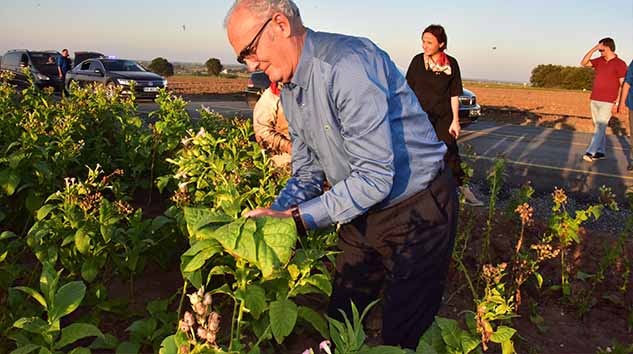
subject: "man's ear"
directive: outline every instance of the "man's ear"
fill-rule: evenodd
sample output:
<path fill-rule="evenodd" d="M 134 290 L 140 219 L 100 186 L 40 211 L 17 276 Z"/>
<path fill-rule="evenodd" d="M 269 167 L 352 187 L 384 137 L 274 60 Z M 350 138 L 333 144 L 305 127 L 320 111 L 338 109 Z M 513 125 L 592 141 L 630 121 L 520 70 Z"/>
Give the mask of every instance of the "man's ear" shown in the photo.
<path fill-rule="evenodd" d="M 281 34 L 282 38 L 286 38 L 290 37 L 293 33 L 293 28 L 291 23 L 287 16 L 282 13 L 278 12 L 278 13 L 273 14 L 272 18 L 273 26 L 275 27 L 275 31 Z"/>

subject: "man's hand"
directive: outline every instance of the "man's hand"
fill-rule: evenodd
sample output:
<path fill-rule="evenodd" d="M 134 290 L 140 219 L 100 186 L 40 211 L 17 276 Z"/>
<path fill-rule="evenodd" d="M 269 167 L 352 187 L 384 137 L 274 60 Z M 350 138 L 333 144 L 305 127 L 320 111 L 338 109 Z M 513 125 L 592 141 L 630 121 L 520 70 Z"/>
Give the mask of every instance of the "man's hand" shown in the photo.
<path fill-rule="evenodd" d="M 245 214 L 244 213 L 244 217 L 249 218 L 254 218 L 267 216 L 275 218 L 287 218 L 292 217 L 291 210 L 280 211 L 276 211 L 269 208 L 259 208 L 250 211 Z"/>
<path fill-rule="evenodd" d="M 456 139 L 458 138 L 461 132 L 461 127 L 458 119 L 453 119 L 453 120 L 449 128 L 449 134 L 450 134 Z"/>
<path fill-rule="evenodd" d="M 614 104 L 613 106 L 612 104 L 612 112 L 613 114 L 617 114 L 620 113 L 619 105 L 618 104 Z"/>

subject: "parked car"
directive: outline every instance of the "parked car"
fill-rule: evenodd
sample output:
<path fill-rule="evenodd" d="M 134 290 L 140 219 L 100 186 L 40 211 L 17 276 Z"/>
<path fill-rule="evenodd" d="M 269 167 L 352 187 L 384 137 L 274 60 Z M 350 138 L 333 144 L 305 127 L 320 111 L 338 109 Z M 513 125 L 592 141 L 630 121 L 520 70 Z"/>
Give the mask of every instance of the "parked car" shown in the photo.
<path fill-rule="evenodd" d="M 463 93 L 459 98 L 459 112 L 460 122 L 463 126 L 477 121 L 481 114 L 481 107 L 477 102 L 476 95 L 471 91 L 464 88 Z M 265 89 L 269 87 L 270 81 L 265 73 L 261 72 L 255 72 L 250 75 L 245 93 L 247 104 L 253 109 L 258 99 Z"/>
<path fill-rule="evenodd" d="M 40 88 L 53 87 L 57 92 L 63 88 L 64 84 L 58 75 L 56 60 L 60 53 L 56 51 L 32 51 L 24 49 L 17 49 L 15 50 L 10 50 L 3 55 L 0 65 L 0 70 L 4 72 L 9 72 L 13 74 L 13 78 L 11 84 L 16 85 L 19 89 L 23 89 L 29 86 L 29 81 L 23 71 L 26 67 L 30 72 L 36 86 Z"/>
<path fill-rule="evenodd" d="M 75 53 L 74 51 L 74 56 L 72 62 L 72 66 L 73 68 L 84 61 L 88 59 L 99 58 L 104 58 L 105 56 L 101 53 L 97 52 L 85 51 L 76 51 Z"/>
<path fill-rule="evenodd" d="M 65 86 L 68 90 L 73 81 L 80 86 L 84 86 L 97 83 L 104 84 L 108 89 L 113 90 L 118 86 L 122 88 L 122 94 L 127 95 L 131 94 L 130 88 L 132 82 L 135 82 L 135 96 L 138 98 L 155 98 L 159 90 L 167 86 L 167 80 L 163 77 L 147 70 L 135 61 L 122 59 L 98 58 L 83 61 L 67 73 Z"/>

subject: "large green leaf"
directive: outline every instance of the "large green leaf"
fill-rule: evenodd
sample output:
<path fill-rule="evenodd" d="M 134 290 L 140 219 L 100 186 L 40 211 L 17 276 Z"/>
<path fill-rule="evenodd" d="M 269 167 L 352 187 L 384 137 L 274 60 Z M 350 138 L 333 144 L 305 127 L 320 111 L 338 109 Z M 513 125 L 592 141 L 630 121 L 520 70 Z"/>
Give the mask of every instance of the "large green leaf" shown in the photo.
<path fill-rule="evenodd" d="M 513 342 L 512 340 L 508 340 L 506 341 L 501 343 L 502 350 L 502 354 L 514 354 L 516 353 Z"/>
<path fill-rule="evenodd" d="M 428 329 L 420 339 L 416 352 L 421 353 L 425 353 L 427 352 L 423 349 L 427 347 L 426 345 L 430 346 L 439 354 L 446 354 L 446 346 L 442 337 L 441 330 L 437 322 L 438 316 L 429 329 Z"/>
<path fill-rule="evenodd" d="M 15 238 L 18 236 L 14 233 L 9 231 L 5 231 L 1 233 L 0 234 L 0 241 L 5 240 L 12 239 L 10 238 Z M 2 219 L 3 218 L 0 218 L 0 222 Z"/>
<path fill-rule="evenodd" d="M 39 345 L 31 344 L 26 344 L 28 345 L 21 346 L 9 353 L 12 354 L 28 354 L 41 347 Z"/>
<path fill-rule="evenodd" d="M 179 348 L 176 342 L 175 335 L 172 335 L 167 337 L 163 340 L 161 344 L 161 348 L 159 350 L 159 354 L 179 354 Z"/>
<path fill-rule="evenodd" d="M 68 354 L 91 354 L 91 353 L 90 349 L 82 347 L 78 347 L 80 348 L 76 348 L 69 352 Z"/>
<path fill-rule="evenodd" d="M 329 338 L 328 326 L 326 321 L 324 317 L 314 310 L 308 307 L 300 306 L 298 310 L 298 317 L 306 321 L 312 325 L 314 329 L 318 331 L 320 335 L 324 338 Z"/>
<path fill-rule="evenodd" d="M 193 272 L 201 268 L 206 262 L 209 259 L 218 253 L 222 252 L 223 248 L 216 240 L 204 240 L 197 242 L 186 252 L 181 256 L 181 268 L 182 272 L 189 273 Z"/>
<path fill-rule="evenodd" d="M 88 257 L 84 262 L 81 267 L 81 275 L 84 280 L 89 283 L 93 282 L 99 273 L 101 267 L 101 263 L 99 257 Z"/>
<path fill-rule="evenodd" d="M 204 228 L 199 230 L 197 234 L 203 234 L 202 238 L 214 238 L 221 243 L 225 250 L 235 257 L 245 259 L 261 270 L 264 278 L 270 278 L 273 274 L 275 269 L 287 263 L 291 256 L 297 238 L 295 226 L 292 219 L 279 219 L 267 217 L 254 219 L 239 219 L 214 231 L 209 231 Z"/>
<path fill-rule="evenodd" d="M 126 342 L 122 342 L 117 346 L 116 353 L 117 354 L 137 354 L 139 353 L 141 348 L 141 344 L 140 343 L 136 343 L 125 341 Z"/>
<path fill-rule="evenodd" d="M 45 298 L 38 292 L 33 289 L 26 287 L 18 286 L 20 287 L 14 287 L 13 289 L 21 291 L 31 296 L 46 309 L 47 309 L 47 304 Z"/>
<path fill-rule="evenodd" d="M 40 221 L 44 219 L 52 210 L 56 209 L 56 205 L 51 204 L 47 204 L 43 206 L 37 211 L 36 219 Z"/>
<path fill-rule="evenodd" d="M 91 236 L 87 229 L 84 226 L 76 231 L 74 239 L 75 245 L 77 249 L 80 253 L 84 255 L 88 254 L 90 250 L 90 246 Z"/>
<path fill-rule="evenodd" d="M 37 317 L 31 317 L 27 318 L 21 318 L 14 323 L 13 327 L 17 328 L 22 329 L 28 332 L 38 334 L 43 334 L 47 332 L 50 328 L 49 324 L 45 321 Z"/>
<path fill-rule="evenodd" d="M 466 331 L 461 331 L 460 335 L 461 347 L 464 354 L 467 354 L 474 350 L 474 349 L 478 347 L 481 342 L 480 337 L 476 336 L 477 335 L 472 335 Z"/>
<path fill-rule="evenodd" d="M 5 192 L 8 196 L 12 196 L 15 192 L 19 185 L 21 178 L 19 174 L 13 170 L 9 169 L 5 169 L 0 172 L 0 186 Z"/>
<path fill-rule="evenodd" d="M 52 322 L 61 318 L 71 313 L 78 308 L 85 295 L 86 287 L 82 281 L 73 281 L 62 286 L 57 292 L 52 306 L 49 310 L 49 314 Z"/>
<path fill-rule="evenodd" d="M 184 209 L 185 220 L 187 224 L 187 229 L 190 236 L 196 239 L 209 239 L 205 236 L 219 227 L 233 221 L 231 217 L 208 208 L 192 208 L 188 207 Z M 199 232 L 204 229 L 204 232 Z"/>
<path fill-rule="evenodd" d="M 331 281 L 327 275 L 323 274 L 316 274 L 309 277 L 306 281 L 306 283 L 314 286 L 320 290 L 329 297 L 332 292 L 332 285 Z"/>
<path fill-rule="evenodd" d="M 95 326 L 91 324 L 85 323 L 73 323 L 66 327 L 61 330 L 61 337 L 59 341 L 55 344 L 55 349 L 61 349 L 68 345 L 73 343 L 81 339 L 89 337 L 95 337 L 104 338 L 103 333 Z"/>
<path fill-rule="evenodd" d="M 275 338 L 278 343 L 282 343 L 285 337 L 289 335 L 295 327 L 298 311 L 296 304 L 290 300 L 285 299 L 272 302 L 270 305 L 270 318 L 272 331 Z"/>
<path fill-rule="evenodd" d="M 130 332 L 130 338 L 136 342 L 140 342 L 147 338 L 151 338 L 153 334 L 156 330 L 158 324 L 156 318 L 145 318 L 134 322 L 125 330 Z"/>
<path fill-rule="evenodd" d="M 504 326 L 499 326 L 495 332 L 492 335 L 490 339 L 492 342 L 501 344 L 511 339 L 512 337 L 516 332 L 516 330 L 510 327 Z"/>
<path fill-rule="evenodd" d="M 244 298 L 246 308 L 250 311 L 254 318 L 258 319 L 262 313 L 266 310 L 267 306 L 266 301 L 265 290 L 257 285 L 248 285 L 243 296 Z"/>
<path fill-rule="evenodd" d="M 42 272 L 40 278 L 40 289 L 47 302 L 52 302 L 52 301 L 57 290 L 58 283 L 60 275 L 60 272 L 56 272 L 52 264 L 47 262 L 42 265 Z"/>
<path fill-rule="evenodd" d="M 441 331 L 442 338 L 449 347 L 454 349 L 461 348 L 461 339 L 460 330 L 456 321 L 455 320 L 438 317 L 436 317 L 436 321 Z"/>
<path fill-rule="evenodd" d="M 390 346 L 377 346 L 375 347 L 365 347 L 361 349 L 361 350 L 356 353 L 360 354 L 404 354 L 408 353 L 405 350 L 398 347 Z"/>

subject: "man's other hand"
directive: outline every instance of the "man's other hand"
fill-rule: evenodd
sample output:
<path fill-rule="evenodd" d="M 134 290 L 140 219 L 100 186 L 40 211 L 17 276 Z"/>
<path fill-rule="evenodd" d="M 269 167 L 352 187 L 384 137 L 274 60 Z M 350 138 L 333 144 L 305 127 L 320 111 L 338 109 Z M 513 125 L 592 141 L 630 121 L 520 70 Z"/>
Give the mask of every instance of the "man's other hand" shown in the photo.
<path fill-rule="evenodd" d="M 249 218 L 254 218 L 267 216 L 275 218 L 287 218 L 292 217 L 291 210 L 280 211 L 276 211 L 269 208 L 259 208 L 250 211 L 244 214 L 244 217 Z"/>

